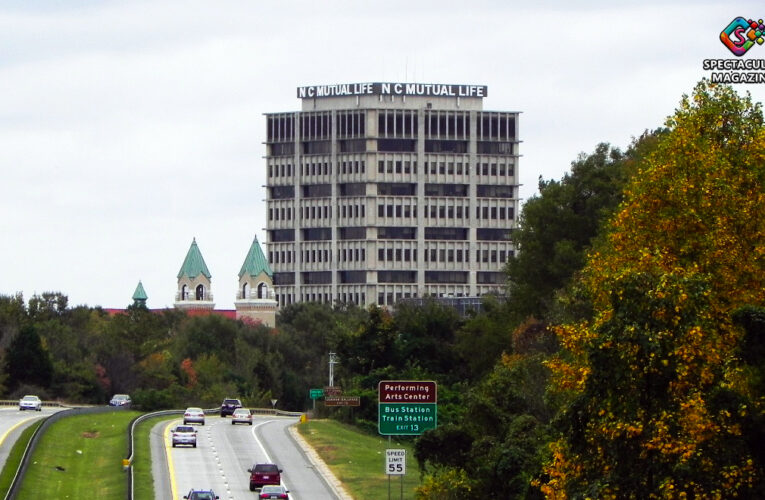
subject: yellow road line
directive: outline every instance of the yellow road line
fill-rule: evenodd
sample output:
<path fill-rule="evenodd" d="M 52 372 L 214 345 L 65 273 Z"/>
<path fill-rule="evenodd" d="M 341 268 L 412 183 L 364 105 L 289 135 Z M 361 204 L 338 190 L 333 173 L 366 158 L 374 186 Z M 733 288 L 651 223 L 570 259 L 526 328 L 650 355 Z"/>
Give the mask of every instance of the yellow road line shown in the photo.
<path fill-rule="evenodd" d="M 174 499 L 178 498 L 178 495 L 173 463 L 172 459 L 172 455 L 171 438 L 169 439 L 168 431 L 170 427 L 177 424 L 177 421 L 173 420 L 166 425 L 163 434 L 164 438 L 165 449 L 169 474 L 171 489 L 172 498 Z"/>
<path fill-rule="evenodd" d="M 11 427 L 1 436 L 0 437 L 0 447 L 4 442 L 8 435 L 11 433 L 17 428 L 23 424 L 24 424 L 38 417 L 32 417 L 21 421 L 15 424 Z"/>

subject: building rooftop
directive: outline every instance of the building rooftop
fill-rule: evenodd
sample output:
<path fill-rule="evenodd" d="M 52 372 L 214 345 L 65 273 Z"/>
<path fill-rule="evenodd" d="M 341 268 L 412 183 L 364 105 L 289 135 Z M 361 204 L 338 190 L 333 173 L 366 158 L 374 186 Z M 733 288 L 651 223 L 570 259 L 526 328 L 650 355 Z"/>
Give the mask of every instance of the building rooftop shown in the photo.
<path fill-rule="evenodd" d="M 202 274 L 209 279 L 212 277 L 208 269 L 194 238 L 180 270 L 177 276 L 179 278 L 186 276 L 190 278 L 194 278 L 200 274 Z"/>
<path fill-rule="evenodd" d="M 145 301 L 149 298 L 148 297 L 140 280 L 136 288 L 132 297 L 133 301 Z"/>
<path fill-rule="evenodd" d="M 267 274 L 271 278 L 273 278 L 273 272 L 261 248 L 256 236 L 253 241 L 246 257 L 239 272 L 238 276 L 240 278 L 246 274 L 254 277 L 263 272 Z"/>

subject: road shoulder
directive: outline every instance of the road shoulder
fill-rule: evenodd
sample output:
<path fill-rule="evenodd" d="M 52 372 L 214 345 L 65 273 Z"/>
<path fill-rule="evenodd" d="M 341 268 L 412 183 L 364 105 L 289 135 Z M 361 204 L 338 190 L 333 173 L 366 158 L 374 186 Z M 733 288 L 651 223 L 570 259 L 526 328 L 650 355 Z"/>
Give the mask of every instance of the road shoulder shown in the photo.
<path fill-rule="evenodd" d="M 345 489 L 340 481 L 336 477 L 314 449 L 308 444 L 298 431 L 296 425 L 289 426 L 289 432 L 291 436 L 300 447 L 308 459 L 314 467 L 322 476 L 333 491 L 339 500 L 353 500 L 353 498 Z"/>

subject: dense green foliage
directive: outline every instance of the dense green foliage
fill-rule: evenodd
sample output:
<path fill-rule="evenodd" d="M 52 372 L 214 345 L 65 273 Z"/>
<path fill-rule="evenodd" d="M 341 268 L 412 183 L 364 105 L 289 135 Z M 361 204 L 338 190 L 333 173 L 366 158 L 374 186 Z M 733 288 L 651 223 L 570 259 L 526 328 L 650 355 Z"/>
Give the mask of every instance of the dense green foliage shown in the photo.
<path fill-rule="evenodd" d="M 701 82 L 667 122 L 669 130 L 626 187 L 624 200 L 590 253 L 577 290 L 592 302 L 593 315 L 584 321 L 570 322 L 557 327 L 565 352 L 549 363 L 557 388 L 569 398 L 561 418 L 563 434 L 553 443 L 554 458 L 546 468 L 549 478 L 543 489 L 551 496 L 615 498 L 675 497 L 682 498 L 762 497 L 765 465 L 749 443 L 761 441 L 761 430 L 753 432 L 765 409 L 758 373 L 758 315 L 744 313 L 735 324 L 737 309 L 765 306 L 765 129 L 761 107 L 728 88 Z M 742 355 L 742 344 L 752 355 Z"/>
<path fill-rule="evenodd" d="M 131 306 L 123 314 L 111 315 L 98 308 L 68 307 L 66 296 L 50 292 L 24 302 L 21 296 L 0 297 L 0 391 L 11 398 L 27 392 L 79 402 L 103 403 L 114 392 L 129 392 L 140 409 L 218 405 L 223 397 L 241 397 L 249 406 L 267 406 L 276 398 L 279 408 L 310 410 L 309 389 L 327 386 L 329 352 L 336 353 L 335 386 L 362 399 L 358 408 L 316 406 L 316 413 L 377 433 L 377 385 L 381 379 L 433 380 L 438 383 L 438 427 L 411 441 L 423 477 L 417 499 L 475 498 L 710 497 L 732 491 L 742 497 L 762 497 L 765 462 L 765 311 L 762 297 L 765 255 L 765 132 L 760 108 L 726 88 L 702 83 L 661 129 L 641 135 L 623 152 L 604 143 L 577 159 L 562 180 L 539 181 L 539 194 L 526 202 L 513 238 L 520 250 L 508 264 L 508 300 L 485 296 L 482 310 L 463 317 L 431 300 L 420 306 L 401 304 L 394 310 L 302 303 L 281 308 L 275 329 L 216 316 L 190 317 L 177 310 L 153 311 Z"/>

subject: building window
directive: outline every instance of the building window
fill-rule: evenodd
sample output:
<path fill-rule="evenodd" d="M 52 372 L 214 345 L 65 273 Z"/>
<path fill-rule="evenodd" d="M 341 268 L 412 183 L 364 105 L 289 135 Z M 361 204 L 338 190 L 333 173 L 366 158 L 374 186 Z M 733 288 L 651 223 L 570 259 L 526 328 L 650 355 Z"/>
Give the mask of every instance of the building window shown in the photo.
<path fill-rule="evenodd" d="M 367 281 L 366 271 L 338 271 L 338 281 L 341 283 L 366 283 Z"/>
<path fill-rule="evenodd" d="M 431 227 L 425 227 L 425 240 L 468 240 L 468 228 Z"/>
<path fill-rule="evenodd" d="M 272 242 L 290 242 L 295 240 L 295 229 L 282 229 L 280 230 L 271 230 L 270 233 Z"/>
<path fill-rule="evenodd" d="M 477 240 L 488 241 L 506 241 L 510 240 L 510 230 L 505 229 L 481 228 L 477 228 Z"/>
<path fill-rule="evenodd" d="M 270 187 L 270 199 L 294 199 L 295 195 L 294 185 L 289 185 L 287 186 L 274 186 Z"/>
<path fill-rule="evenodd" d="M 320 271 L 318 272 L 301 272 L 301 280 L 303 284 L 311 285 L 312 284 L 331 284 L 332 280 L 332 271 Z"/>
<path fill-rule="evenodd" d="M 377 232 L 377 239 L 416 239 L 416 227 L 378 227 Z"/>
<path fill-rule="evenodd" d="M 378 283 L 417 283 L 417 271 L 405 271 L 377 271 L 377 279 Z"/>
<path fill-rule="evenodd" d="M 425 271 L 425 282 L 428 283 L 457 284 L 464 284 L 468 282 L 468 273 L 463 271 Z"/>
<path fill-rule="evenodd" d="M 306 241 L 315 241 L 332 240 L 332 228 L 307 228 L 302 230 L 303 240 Z"/>
<path fill-rule="evenodd" d="M 426 183 L 424 189 L 425 196 L 438 196 L 461 197 L 466 197 L 468 194 L 468 185 L 464 184 L 438 184 Z"/>

